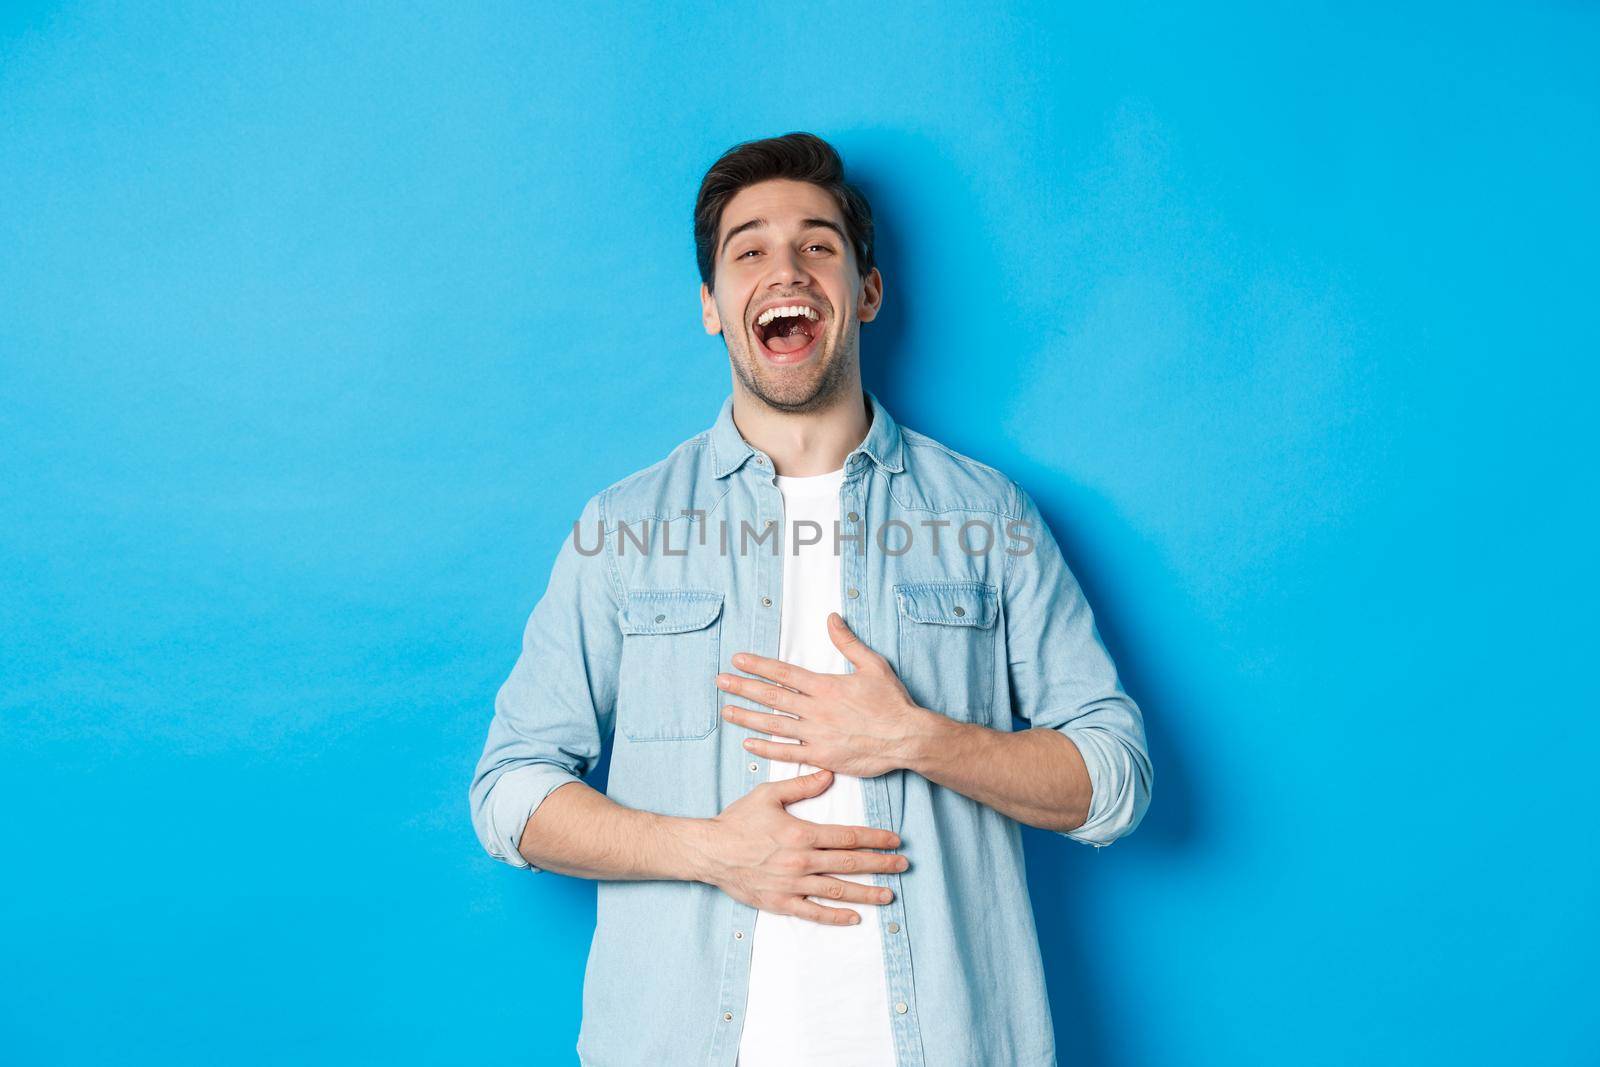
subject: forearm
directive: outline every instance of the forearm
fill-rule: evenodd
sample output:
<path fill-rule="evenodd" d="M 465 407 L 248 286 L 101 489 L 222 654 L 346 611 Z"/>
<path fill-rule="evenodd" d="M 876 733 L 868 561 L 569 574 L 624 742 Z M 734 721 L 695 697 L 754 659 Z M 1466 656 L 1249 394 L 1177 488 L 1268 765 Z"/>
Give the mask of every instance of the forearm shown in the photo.
<path fill-rule="evenodd" d="M 517 849 L 528 862 L 545 870 L 585 878 L 611 880 L 677 880 L 700 881 L 707 868 L 704 846 L 710 827 L 709 820 L 666 816 L 622 806 L 583 782 L 573 782 L 556 788 L 542 801 L 524 827 Z"/>
<path fill-rule="evenodd" d="M 923 708 L 926 718 L 920 718 L 902 760 L 906 768 L 1028 825 L 1059 832 L 1075 830 L 1087 821 L 1093 792 L 1088 770 L 1076 745 L 1058 730 L 1040 727 L 1014 732 L 997 730 L 977 724 L 960 722 Z"/>

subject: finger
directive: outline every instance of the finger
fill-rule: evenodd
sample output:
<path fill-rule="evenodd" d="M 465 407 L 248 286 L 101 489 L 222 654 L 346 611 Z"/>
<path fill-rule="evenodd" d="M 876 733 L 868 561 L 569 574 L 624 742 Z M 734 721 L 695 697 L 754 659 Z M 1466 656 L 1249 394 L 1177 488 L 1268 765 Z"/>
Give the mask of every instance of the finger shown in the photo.
<path fill-rule="evenodd" d="M 761 787 L 768 791 L 781 803 L 789 803 L 821 794 L 832 781 L 832 772 L 824 768 L 818 771 L 777 782 L 762 783 Z"/>
<path fill-rule="evenodd" d="M 809 853 L 807 874 L 842 874 L 901 873 L 909 867 L 909 861 L 902 855 L 895 853 L 822 849 Z"/>
<path fill-rule="evenodd" d="M 734 666 L 748 673 L 764 678 L 801 693 L 814 693 L 821 678 L 818 674 L 782 660 L 768 658 L 750 653 L 739 652 L 733 655 L 731 661 Z"/>
<path fill-rule="evenodd" d="M 830 638 L 835 646 L 857 670 L 875 668 L 885 663 L 882 657 L 858 638 L 839 613 L 835 612 L 828 616 L 828 630 Z"/>
<path fill-rule="evenodd" d="M 717 674 L 716 681 L 717 686 L 726 691 L 772 708 L 800 714 L 811 705 L 811 698 L 797 692 L 769 683 L 727 674 Z"/>
<path fill-rule="evenodd" d="M 854 925 L 860 921 L 860 915 L 851 909 L 824 906 L 813 902 L 804 897 L 795 897 L 789 914 L 826 925 Z"/>
<path fill-rule="evenodd" d="M 730 722 L 769 734 L 800 739 L 801 734 L 796 732 L 800 727 L 801 720 L 786 715 L 758 712 L 735 705 L 724 705 L 722 709 L 723 717 Z"/>
<path fill-rule="evenodd" d="M 813 875 L 800 880 L 800 892 L 807 896 L 824 898 L 832 901 L 871 904 L 887 904 L 893 900 L 893 892 L 884 887 L 860 883 L 821 875 Z"/>
<path fill-rule="evenodd" d="M 760 738 L 748 738 L 742 743 L 745 750 L 753 754 L 772 761 L 790 763 L 806 763 L 812 761 L 802 756 L 808 756 L 810 751 L 804 742 L 787 742 L 773 741 Z"/>
<path fill-rule="evenodd" d="M 835 849 L 892 849 L 901 847 L 901 837 L 890 830 L 868 827 L 821 824 L 814 827 L 810 843 L 814 848 Z"/>

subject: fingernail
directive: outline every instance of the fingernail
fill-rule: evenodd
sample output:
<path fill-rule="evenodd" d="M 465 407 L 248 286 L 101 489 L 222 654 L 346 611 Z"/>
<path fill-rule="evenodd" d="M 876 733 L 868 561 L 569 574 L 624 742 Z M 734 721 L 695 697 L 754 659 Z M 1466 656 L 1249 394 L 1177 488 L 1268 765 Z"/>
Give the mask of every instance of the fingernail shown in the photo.
<path fill-rule="evenodd" d="M 726 675 L 720 674 L 716 678 L 716 683 L 719 688 L 727 688 L 728 683 L 728 679 Z"/>
<path fill-rule="evenodd" d="M 747 656 L 742 653 L 737 653 L 732 656 L 731 661 L 735 666 L 744 666 L 747 661 Z"/>

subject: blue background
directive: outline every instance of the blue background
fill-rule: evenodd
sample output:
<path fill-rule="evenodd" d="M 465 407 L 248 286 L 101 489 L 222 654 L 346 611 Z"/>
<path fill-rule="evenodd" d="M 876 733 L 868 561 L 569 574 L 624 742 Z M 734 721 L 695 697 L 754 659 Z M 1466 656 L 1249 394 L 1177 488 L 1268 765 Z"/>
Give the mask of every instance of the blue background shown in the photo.
<path fill-rule="evenodd" d="M 1597 937 L 1594 426 L 1600 11 L 1572 4 L 1082 9 L 770 5 L 668 16 L 643 3 L 583 17 L 504 6 L 214 11 L 207 5 L 7 6 L 0 20 L 0 1056 L 9 1062 L 571 1063 L 594 884 L 495 865 L 474 840 L 464 794 L 493 705 L 560 541 L 584 499 L 709 424 L 730 384 L 723 346 L 700 331 L 689 212 L 702 170 L 732 142 L 803 128 L 833 139 L 877 206 L 888 304 L 864 337 L 867 380 L 903 422 L 1010 473 L 1034 494 L 1059 535 L 1149 727 L 1157 790 L 1142 828 L 1103 854 L 1030 830 L 1029 861 L 1063 1064 L 1596 1063 Z"/>

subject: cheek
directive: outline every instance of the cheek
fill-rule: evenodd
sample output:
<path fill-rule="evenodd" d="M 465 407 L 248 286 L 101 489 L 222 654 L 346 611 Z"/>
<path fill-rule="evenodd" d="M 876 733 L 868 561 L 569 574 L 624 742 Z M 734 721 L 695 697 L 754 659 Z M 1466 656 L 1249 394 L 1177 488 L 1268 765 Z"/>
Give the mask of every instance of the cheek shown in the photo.
<path fill-rule="evenodd" d="M 742 335 L 747 331 L 746 313 L 754 294 L 746 291 L 738 293 L 729 293 L 717 307 L 725 329 L 735 330 Z"/>
<path fill-rule="evenodd" d="M 853 318 L 859 306 L 860 293 L 856 289 L 841 281 L 837 286 L 830 289 L 828 293 L 830 299 L 839 313 L 835 317 L 837 322 L 842 324 L 847 316 Z"/>

